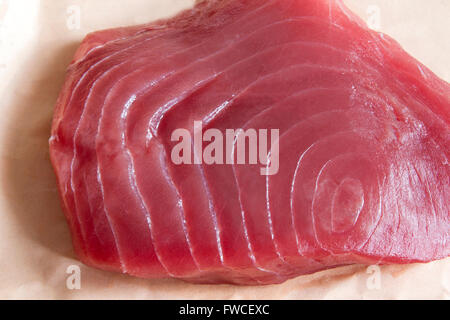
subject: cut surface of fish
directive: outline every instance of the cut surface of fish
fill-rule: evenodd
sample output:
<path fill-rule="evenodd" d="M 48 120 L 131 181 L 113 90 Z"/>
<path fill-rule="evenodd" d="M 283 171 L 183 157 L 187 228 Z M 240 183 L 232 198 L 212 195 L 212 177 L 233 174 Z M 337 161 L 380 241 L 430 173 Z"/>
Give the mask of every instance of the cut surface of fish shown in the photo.
<path fill-rule="evenodd" d="M 371 30 L 339 0 L 210 0 L 198 2 L 195 7 L 169 19 L 138 26 L 99 31 L 87 35 L 71 63 L 55 109 L 50 142 L 51 160 L 57 176 L 62 205 L 70 227 L 75 250 L 80 259 L 90 266 L 146 278 L 175 278 L 198 283 L 228 283 L 251 285 L 279 283 L 297 276 L 348 264 L 402 264 L 442 259 L 450 256 L 450 169 L 448 161 L 450 150 L 450 85 L 408 54 L 392 38 Z M 181 154 L 182 162 L 173 159 L 183 135 L 190 137 Z"/>

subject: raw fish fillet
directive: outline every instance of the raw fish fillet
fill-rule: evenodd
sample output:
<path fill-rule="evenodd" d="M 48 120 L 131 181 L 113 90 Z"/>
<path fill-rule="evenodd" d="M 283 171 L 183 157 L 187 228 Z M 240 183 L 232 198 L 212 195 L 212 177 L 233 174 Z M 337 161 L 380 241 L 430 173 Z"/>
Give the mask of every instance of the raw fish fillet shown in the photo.
<path fill-rule="evenodd" d="M 279 283 L 296 276 L 348 264 L 399 264 L 433 261 L 450 255 L 449 157 L 450 145 L 450 86 L 409 55 L 392 38 L 371 30 L 339 1 L 313 0 L 212 0 L 198 2 L 195 7 L 171 19 L 139 26 L 94 32 L 85 38 L 69 67 L 67 77 L 56 106 L 50 142 L 51 159 L 56 173 L 63 206 L 71 230 L 75 252 L 86 265 L 146 278 L 172 277 L 199 283 L 230 283 L 252 285 Z M 279 130 L 279 139 L 271 147 L 279 147 L 279 171 L 272 175 L 262 175 L 260 164 L 175 164 L 170 157 L 176 143 L 170 135 L 179 128 L 194 134 L 194 121 L 203 121 L 202 133 L 209 129 Z"/>

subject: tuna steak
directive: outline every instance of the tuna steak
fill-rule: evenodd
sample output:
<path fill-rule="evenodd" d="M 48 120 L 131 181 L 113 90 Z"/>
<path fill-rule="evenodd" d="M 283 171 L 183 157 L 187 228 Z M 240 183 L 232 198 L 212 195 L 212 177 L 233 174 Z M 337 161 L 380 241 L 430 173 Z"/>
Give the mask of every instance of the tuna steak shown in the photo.
<path fill-rule="evenodd" d="M 338 0 L 212 0 L 198 2 L 195 7 L 171 19 L 139 26 L 100 31 L 88 35 L 76 53 L 57 103 L 50 142 L 51 159 L 56 173 L 63 206 L 72 234 L 75 251 L 85 264 L 147 278 L 173 277 L 199 283 L 269 284 L 282 282 L 293 277 L 347 264 L 380 264 L 426 262 L 450 256 L 449 215 L 450 86 L 409 55 L 390 37 L 370 30 Z M 252 129 L 265 133 L 278 130 L 261 163 L 229 161 L 203 162 L 199 160 L 203 154 L 194 146 L 194 162 L 175 163 L 171 156 L 177 144 L 172 134 L 181 129 L 193 135 L 200 133 L 200 148 L 208 146 L 207 132 L 224 133 L 230 129 L 241 129 L 225 153 L 215 157 L 233 160 L 237 149 L 237 136 Z M 276 172 L 263 174 L 274 162 L 275 150 L 280 160 Z M 244 136 L 244 149 L 250 150 L 251 137 Z"/>

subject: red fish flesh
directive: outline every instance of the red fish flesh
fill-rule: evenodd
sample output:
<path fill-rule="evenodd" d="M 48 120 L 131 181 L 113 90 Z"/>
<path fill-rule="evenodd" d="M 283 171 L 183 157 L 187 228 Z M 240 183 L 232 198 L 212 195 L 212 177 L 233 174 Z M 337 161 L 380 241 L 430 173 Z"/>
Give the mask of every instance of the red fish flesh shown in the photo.
<path fill-rule="evenodd" d="M 425 262 L 450 256 L 449 215 L 450 86 L 409 55 L 392 38 L 371 30 L 338 0 L 212 0 L 198 2 L 195 7 L 171 19 L 139 26 L 95 32 L 87 36 L 76 53 L 57 103 L 50 142 L 51 159 L 56 173 L 64 210 L 71 229 L 74 247 L 81 260 L 88 265 L 147 278 L 172 277 L 200 283 L 268 284 L 279 283 L 296 276 L 347 264 L 379 264 Z M 279 166 L 274 174 L 262 174 L 261 166 L 254 163 L 175 163 L 170 156 L 176 145 L 172 135 L 177 130 L 195 134 L 195 121 L 202 121 L 201 134 L 212 130 L 222 133 L 229 129 L 279 131 L 263 163 L 268 169 L 277 150 Z M 236 146 L 234 142 L 225 157 L 234 156 Z"/>

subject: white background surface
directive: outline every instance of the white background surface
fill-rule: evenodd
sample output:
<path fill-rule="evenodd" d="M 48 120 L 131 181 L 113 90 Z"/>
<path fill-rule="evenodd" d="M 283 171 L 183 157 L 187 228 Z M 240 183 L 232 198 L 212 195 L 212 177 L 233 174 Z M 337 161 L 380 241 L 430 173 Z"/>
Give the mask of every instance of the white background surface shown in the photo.
<path fill-rule="evenodd" d="M 176 280 L 144 280 L 88 268 L 77 261 L 73 253 L 68 229 L 61 211 L 54 178 L 48 155 L 48 140 L 53 109 L 68 64 L 78 44 L 86 33 L 104 28 L 148 22 L 157 18 L 169 16 L 193 4 L 191 0 L 0 0 L 0 245 L 0 298 L 13 299 L 144 298 L 152 299 L 165 298 L 275 299 L 320 298 L 342 299 L 347 298 L 408 298 L 450 298 L 450 259 L 422 265 L 384 266 L 375 273 L 363 266 L 350 266 L 297 278 L 280 285 L 261 287 L 211 286 L 187 284 Z M 450 27 L 449 22 L 450 0 L 345 0 L 347 4 L 363 18 L 398 40 L 407 50 L 445 80 L 450 81 Z M 71 265 L 79 265 L 81 269 L 81 290 L 69 290 L 66 286 L 66 269 Z M 76 18 L 79 11 L 79 26 Z"/>

